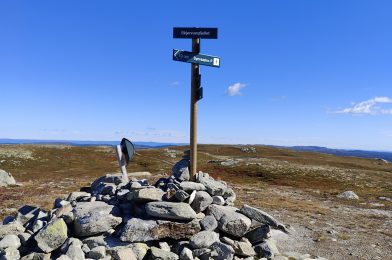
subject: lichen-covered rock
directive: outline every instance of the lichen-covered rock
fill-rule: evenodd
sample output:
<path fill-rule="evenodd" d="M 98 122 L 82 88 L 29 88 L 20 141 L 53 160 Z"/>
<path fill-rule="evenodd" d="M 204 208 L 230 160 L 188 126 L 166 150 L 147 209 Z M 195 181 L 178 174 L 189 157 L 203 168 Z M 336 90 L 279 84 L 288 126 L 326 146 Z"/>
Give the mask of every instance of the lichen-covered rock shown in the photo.
<path fill-rule="evenodd" d="M 56 219 L 53 221 L 47 224 L 35 237 L 38 246 L 43 252 L 48 253 L 49 253 L 58 248 L 66 241 L 68 235 L 67 234 L 68 231 L 67 226 L 64 221 L 64 220 L 60 218 L 61 219 Z"/>
<path fill-rule="evenodd" d="M 164 202 L 150 202 L 145 205 L 146 212 L 149 216 L 167 219 L 182 220 L 191 220 L 196 218 L 196 212 L 191 208 L 189 204 L 184 203 Z"/>
<path fill-rule="evenodd" d="M 117 207 L 108 204 L 104 202 L 98 201 L 93 202 L 79 202 L 74 209 L 75 220 L 73 225 L 74 229 L 75 235 L 81 237 L 90 236 L 102 233 L 107 231 L 112 228 L 116 227 L 118 225 L 122 222 L 122 218 L 118 216 L 120 213 Z"/>

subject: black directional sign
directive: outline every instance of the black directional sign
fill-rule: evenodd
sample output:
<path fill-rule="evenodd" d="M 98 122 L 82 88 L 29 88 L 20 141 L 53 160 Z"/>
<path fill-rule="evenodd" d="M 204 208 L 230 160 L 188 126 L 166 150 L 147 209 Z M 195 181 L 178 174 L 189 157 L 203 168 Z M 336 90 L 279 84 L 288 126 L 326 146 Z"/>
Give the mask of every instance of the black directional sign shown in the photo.
<path fill-rule="evenodd" d="M 191 28 L 185 27 L 174 27 L 173 30 L 173 38 L 196 38 L 213 39 L 217 39 L 217 35 L 218 31 L 217 28 L 201 28 L 189 27 Z"/>
<path fill-rule="evenodd" d="M 191 52 L 174 49 L 173 50 L 173 60 L 178 61 L 203 65 L 215 67 L 220 67 L 220 58 L 218 57 L 207 55 Z"/>

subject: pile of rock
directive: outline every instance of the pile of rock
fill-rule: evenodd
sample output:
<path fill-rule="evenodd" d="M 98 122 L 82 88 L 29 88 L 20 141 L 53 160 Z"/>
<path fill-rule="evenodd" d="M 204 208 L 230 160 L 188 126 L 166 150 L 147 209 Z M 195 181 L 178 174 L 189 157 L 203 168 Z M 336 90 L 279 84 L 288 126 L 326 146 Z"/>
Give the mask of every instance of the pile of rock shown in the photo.
<path fill-rule="evenodd" d="M 279 253 L 270 236 L 270 228 L 279 229 L 286 232 L 285 226 L 268 214 L 256 208 L 246 205 L 240 208 L 233 207 L 236 196 L 234 192 L 225 182 L 215 180 L 206 173 L 198 172 L 195 181 L 189 181 L 188 161 L 186 157 L 173 167 L 173 175 L 168 178 L 161 178 L 152 186 L 145 180 L 133 179 L 127 183 L 122 183 L 121 175 L 106 175 L 94 181 L 90 188 L 71 193 L 66 199 L 55 199 L 53 210 L 45 211 L 33 206 L 25 206 L 20 209 L 16 217 L 7 217 L 0 227 L 0 259 L 156 259 L 249 259 L 272 258 Z"/>

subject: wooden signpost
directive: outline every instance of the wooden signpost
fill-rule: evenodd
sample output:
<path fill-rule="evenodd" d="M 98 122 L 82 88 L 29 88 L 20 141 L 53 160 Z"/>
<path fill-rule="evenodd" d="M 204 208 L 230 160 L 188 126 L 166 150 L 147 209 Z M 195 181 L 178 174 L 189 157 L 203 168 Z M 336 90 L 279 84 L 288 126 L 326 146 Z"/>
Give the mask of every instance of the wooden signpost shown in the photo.
<path fill-rule="evenodd" d="M 201 86 L 201 78 L 199 66 L 203 65 L 215 67 L 220 67 L 220 58 L 218 57 L 208 55 L 200 54 L 200 42 L 201 38 L 208 39 L 217 39 L 218 32 L 217 28 L 198 28 L 176 27 L 173 30 L 173 38 L 192 38 L 192 52 L 183 51 L 181 50 L 173 49 L 173 60 L 178 61 L 191 63 L 191 91 L 190 136 L 190 169 L 191 179 L 194 180 L 196 175 L 197 165 L 197 103 L 203 96 L 203 89 Z"/>

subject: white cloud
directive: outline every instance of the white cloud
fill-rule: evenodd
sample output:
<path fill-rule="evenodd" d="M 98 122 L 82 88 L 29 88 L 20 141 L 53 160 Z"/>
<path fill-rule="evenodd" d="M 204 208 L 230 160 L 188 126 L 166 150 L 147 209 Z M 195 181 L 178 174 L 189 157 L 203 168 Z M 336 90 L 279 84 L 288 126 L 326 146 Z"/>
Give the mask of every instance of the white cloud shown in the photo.
<path fill-rule="evenodd" d="M 368 100 L 360 102 L 361 103 L 353 104 L 351 107 L 345 108 L 341 110 L 336 111 L 336 113 L 341 114 L 365 115 L 392 115 L 392 109 L 386 109 L 379 106 L 378 104 L 383 104 L 392 103 L 392 99 L 388 97 L 375 97 L 375 98 Z"/>
<path fill-rule="evenodd" d="M 226 94 L 230 96 L 235 96 L 243 94 L 241 92 L 241 88 L 242 90 L 245 86 L 246 88 L 246 84 L 240 83 L 236 83 L 234 84 L 229 86 L 227 90 L 226 89 Z"/>
<path fill-rule="evenodd" d="M 175 87 L 179 86 L 180 84 L 180 82 L 178 81 L 174 81 L 170 83 L 170 86 Z"/>

